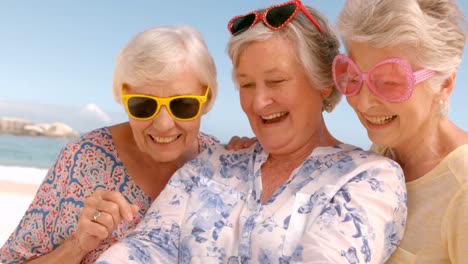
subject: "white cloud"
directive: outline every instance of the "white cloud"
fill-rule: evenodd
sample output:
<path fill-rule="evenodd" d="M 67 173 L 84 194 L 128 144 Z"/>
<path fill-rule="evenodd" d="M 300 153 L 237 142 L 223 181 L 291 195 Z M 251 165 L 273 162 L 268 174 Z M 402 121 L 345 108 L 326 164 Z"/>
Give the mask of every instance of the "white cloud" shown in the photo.
<path fill-rule="evenodd" d="M 81 114 L 86 115 L 90 115 L 99 118 L 102 122 L 109 123 L 111 122 L 112 118 L 95 104 L 94 103 L 90 103 L 83 107 L 82 111 L 81 109 Z"/>

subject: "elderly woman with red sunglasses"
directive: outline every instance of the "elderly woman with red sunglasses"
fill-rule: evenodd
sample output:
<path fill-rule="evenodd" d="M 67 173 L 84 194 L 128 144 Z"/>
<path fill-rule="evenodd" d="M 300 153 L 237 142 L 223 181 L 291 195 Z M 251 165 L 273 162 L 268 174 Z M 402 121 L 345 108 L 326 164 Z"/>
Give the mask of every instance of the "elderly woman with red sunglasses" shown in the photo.
<path fill-rule="evenodd" d="M 398 162 L 404 170 L 408 194 L 408 217 L 404 238 L 396 251 L 387 263 L 468 263 L 468 244 L 466 240 L 468 233 L 468 133 L 454 124 L 447 116 L 450 96 L 454 87 L 457 70 L 461 60 L 466 39 L 466 22 L 464 16 L 454 0 L 348 0 L 338 19 L 338 26 L 349 54 L 336 56 L 333 68 L 337 87 L 343 93 L 366 129 L 374 149 Z"/>
<path fill-rule="evenodd" d="M 199 132 L 201 116 L 209 111 L 214 102 L 217 92 L 216 71 L 214 62 L 200 34 L 190 27 L 158 27 L 142 32 L 129 42 L 117 57 L 113 83 L 113 92 L 117 101 L 123 103 L 129 116 L 128 122 L 95 130 L 66 145 L 39 188 L 35 198 L 17 228 L 0 251 L 0 263 L 16 263 L 28 261 L 32 263 L 93 263 L 102 252 L 119 239 L 126 236 L 140 221 L 154 199 L 158 196 L 170 177 L 178 168 L 210 145 L 217 144 L 212 137 Z"/>
<path fill-rule="evenodd" d="M 303 6 L 300 1 L 292 1 L 234 18 L 228 25 L 233 36 L 228 43 L 228 51 L 234 67 L 233 77 L 239 88 L 241 105 L 259 142 L 249 148 L 235 152 L 216 147 L 210 148 L 176 172 L 137 228 L 127 237 L 102 254 L 97 263 L 343 263 L 382 263 L 389 257 L 402 237 L 406 215 L 406 192 L 401 168 L 392 160 L 341 142 L 332 136 L 327 129 L 322 112 L 332 110 L 341 97 L 333 85 L 331 67 L 334 56 L 338 53 L 339 43 L 325 18 L 313 8 Z"/>

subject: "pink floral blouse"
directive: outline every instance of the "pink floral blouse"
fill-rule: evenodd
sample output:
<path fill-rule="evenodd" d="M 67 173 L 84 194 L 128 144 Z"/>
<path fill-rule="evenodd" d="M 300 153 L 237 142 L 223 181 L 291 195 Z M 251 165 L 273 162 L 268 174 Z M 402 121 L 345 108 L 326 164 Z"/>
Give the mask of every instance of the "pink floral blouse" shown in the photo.
<path fill-rule="evenodd" d="M 84 205 L 84 200 L 99 188 L 121 192 L 128 202 L 140 206 L 139 215 L 131 222 L 123 221 L 117 228 L 110 237 L 103 241 L 100 246 L 86 255 L 81 263 L 94 263 L 99 256 L 104 251 L 134 228 L 141 220 L 152 203 L 152 199 L 141 190 L 129 176 L 119 156 L 108 128 L 101 128 L 90 132 L 76 140 L 69 143 L 64 147 L 54 165 L 50 168 L 35 197 L 16 229 L 0 250 L 0 263 L 18 263 L 47 254 L 59 246 L 76 231 L 80 213 Z M 198 138 L 200 150 L 204 150 L 208 145 L 219 144 L 216 139 L 201 132 Z"/>

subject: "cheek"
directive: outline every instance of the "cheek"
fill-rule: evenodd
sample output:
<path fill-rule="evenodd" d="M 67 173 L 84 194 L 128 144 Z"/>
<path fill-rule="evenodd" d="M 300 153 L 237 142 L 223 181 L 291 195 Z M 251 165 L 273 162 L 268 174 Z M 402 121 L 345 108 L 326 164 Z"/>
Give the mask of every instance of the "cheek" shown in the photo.
<path fill-rule="evenodd" d="M 198 134 L 200 130 L 201 118 L 198 118 L 198 119 L 186 122 L 179 122 L 179 126 L 181 130 L 183 130 L 186 134 L 188 138 L 192 138 L 197 137 Z"/>
<path fill-rule="evenodd" d="M 151 121 L 145 121 L 135 120 L 131 118 L 129 119 L 129 123 L 134 134 L 135 135 L 140 136 L 146 129 L 148 127 L 151 125 Z"/>
<path fill-rule="evenodd" d="M 355 110 L 356 108 L 357 97 L 355 96 L 346 96 L 346 100 L 349 105 Z"/>
<path fill-rule="evenodd" d="M 240 90 L 239 94 L 240 96 L 240 103 L 242 110 L 246 113 L 248 113 L 251 105 L 252 105 L 252 100 L 253 98 L 250 93 L 244 90 Z"/>

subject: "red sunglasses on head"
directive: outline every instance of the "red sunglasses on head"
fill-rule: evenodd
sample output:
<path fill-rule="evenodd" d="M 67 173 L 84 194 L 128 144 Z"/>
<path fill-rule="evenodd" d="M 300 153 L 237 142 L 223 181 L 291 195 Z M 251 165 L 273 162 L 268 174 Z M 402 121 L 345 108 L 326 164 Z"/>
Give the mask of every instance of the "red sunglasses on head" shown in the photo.
<path fill-rule="evenodd" d="M 300 0 L 294 0 L 269 7 L 262 13 L 254 11 L 244 15 L 237 16 L 231 19 L 228 24 L 228 29 L 233 36 L 237 35 L 251 28 L 255 25 L 260 21 L 262 21 L 268 27 L 273 30 L 279 30 L 286 26 L 301 10 L 307 18 L 312 22 L 319 32 L 323 32 L 323 31 L 319 24 L 309 12 L 305 7 Z"/>

